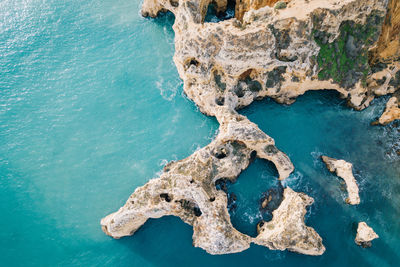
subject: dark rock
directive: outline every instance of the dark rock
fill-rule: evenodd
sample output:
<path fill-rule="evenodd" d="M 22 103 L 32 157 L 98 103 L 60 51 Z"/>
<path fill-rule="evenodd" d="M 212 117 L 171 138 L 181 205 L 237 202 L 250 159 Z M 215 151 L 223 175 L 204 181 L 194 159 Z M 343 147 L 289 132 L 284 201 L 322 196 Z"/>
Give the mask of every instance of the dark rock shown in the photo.
<path fill-rule="evenodd" d="M 219 98 L 215 98 L 217 99 L 215 100 L 217 105 L 222 106 L 224 105 L 224 99 L 225 101 L 224 97 L 217 97 Z"/>
<path fill-rule="evenodd" d="M 279 206 L 283 200 L 283 193 L 284 189 L 281 183 L 279 182 L 276 187 L 271 188 L 265 192 L 260 200 L 260 210 L 269 214 L 270 215 L 272 215 L 272 212 L 279 207 Z"/>
<path fill-rule="evenodd" d="M 223 146 L 219 146 L 221 147 L 217 147 L 214 152 L 214 156 L 219 159 L 222 159 L 226 157 L 227 155 L 227 151 L 225 147 Z"/>
<path fill-rule="evenodd" d="M 268 154 L 274 154 L 278 153 L 279 150 L 275 147 L 277 146 L 271 145 L 267 145 L 264 149 L 264 151 Z"/>
<path fill-rule="evenodd" d="M 161 193 L 160 196 L 160 198 L 166 201 L 166 202 L 170 202 L 172 199 L 172 198 L 169 194 L 165 193 Z"/>
<path fill-rule="evenodd" d="M 286 72 L 286 66 L 281 66 L 274 68 L 272 71 L 268 72 L 267 76 L 268 78 L 266 83 L 266 87 L 268 88 L 272 88 L 277 85 L 281 83 L 284 79 L 282 75 L 283 74 Z"/>

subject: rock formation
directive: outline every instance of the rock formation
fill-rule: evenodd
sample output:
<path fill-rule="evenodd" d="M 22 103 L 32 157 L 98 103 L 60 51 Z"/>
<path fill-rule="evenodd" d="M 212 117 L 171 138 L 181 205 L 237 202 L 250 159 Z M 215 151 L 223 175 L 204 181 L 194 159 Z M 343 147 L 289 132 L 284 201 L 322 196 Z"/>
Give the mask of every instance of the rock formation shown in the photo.
<path fill-rule="evenodd" d="M 386 104 L 386 107 L 384 112 L 380 117 L 378 121 L 379 124 L 384 125 L 388 124 L 393 121 L 396 120 L 400 119 L 400 102 L 398 98 L 399 97 L 394 96 L 390 98 Z"/>
<path fill-rule="evenodd" d="M 215 116 L 220 124 L 219 133 L 215 140 L 185 159 L 167 164 L 161 176 L 136 189 L 122 208 L 101 220 L 104 232 L 116 238 L 132 234 L 150 218 L 157 218 L 167 215 L 174 215 L 193 226 L 193 244 L 213 254 L 240 252 L 248 247 L 251 242 L 267 246 L 272 249 L 286 249 L 312 255 L 321 255 L 325 249 L 319 236 L 313 229 L 304 225 L 305 206 L 312 204 L 312 198 L 285 188 L 285 199 L 273 213 L 273 219 L 260 228 L 260 235 L 254 239 L 237 231 L 231 224 L 227 207 L 227 198 L 225 192 L 216 190 L 215 183 L 220 179 L 234 180 L 255 156 L 274 162 L 281 180 L 287 178 L 294 168 L 289 158 L 274 145 L 274 141 L 246 118 L 238 114 L 237 110 L 250 104 L 255 100 L 270 97 L 281 103 L 292 104 L 297 97 L 309 90 L 329 89 L 338 91 L 354 109 L 365 109 L 376 95 L 382 95 L 395 92 L 400 82 L 397 62 L 382 62 L 383 50 L 377 49 L 377 43 L 386 45 L 391 38 L 382 37 L 381 32 L 393 33 L 386 21 L 388 0 L 290 0 L 284 9 L 274 8 L 275 0 L 236 0 L 236 18 L 214 23 L 204 23 L 209 4 L 213 4 L 217 13 L 226 11 L 228 0 L 144 0 L 141 15 L 155 17 L 161 12 L 171 11 L 175 16 L 175 49 L 174 62 L 184 83 L 184 91 L 195 103 L 204 114 Z M 355 189 L 353 185 L 349 191 L 351 203 L 356 203 Z M 369 51 L 376 49 L 374 60 L 369 60 Z M 382 25 L 388 28 L 382 32 Z"/>
<path fill-rule="evenodd" d="M 220 179 L 228 179 L 232 181 L 248 166 L 249 162 L 257 156 L 271 161 L 275 164 L 281 179 L 285 178 L 293 171 L 293 166 L 288 157 L 276 148 L 273 140 L 245 117 L 232 112 L 229 116 L 217 116 L 224 119 L 220 123 L 220 132 L 213 142 L 207 146 L 197 151 L 187 158 L 176 162 L 172 162 L 166 165 L 163 172 L 159 178 L 150 180 L 147 184 L 135 190 L 126 203 L 120 210 L 102 219 L 101 223 L 104 231 L 109 235 L 115 238 L 133 234 L 149 218 L 159 218 L 166 215 L 174 215 L 179 217 L 185 222 L 193 226 L 193 245 L 204 249 L 211 254 L 221 254 L 238 252 L 248 248 L 251 241 L 250 237 L 239 232 L 232 226 L 227 208 L 227 198 L 225 193 L 216 189 L 215 182 Z"/>
<path fill-rule="evenodd" d="M 345 181 L 347 189 L 348 194 L 348 198 L 346 198 L 346 203 L 350 204 L 355 205 L 360 203 L 359 190 L 355 179 L 352 172 L 352 164 L 347 162 L 343 160 L 339 160 L 331 158 L 326 156 L 321 157 L 329 171 L 333 173 L 340 177 Z"/>
<path fill-rule="evenodd" d="M 370 227 L 364 222 L 360 222 L 358 225 L 356 238 L 355 239 L 356 244 L 357 244 L 365 248 L 366 247 L 371 247 L 371 241 L 379 237 L 374 231 L 371 227 Z"/>
<path fill-rule="evenodd" d="M 260 222 L 257 229 L 259 235 L 255 238 L 254 243 L 269 247 L 270 249 L 287 250 L 310 255 L 320 255 L 324 253 L 325 249 L 322 243 L 322 239 L 314 229 L 305 225 L 304 222 L 304 217 L 306 213 L 306 207 L 312 204 L 314 200 L 310 197 L 303 193 L 298 193 L 287 187 L 284 191 L 284 197 L 280 207 L 273 211 L 273 217 L 271 221 L 267 222 Z"/>
<path fill-rule="evenodd" d="M 256 10 L 266 6 L 273 7 L 279 2 L 281 2 L 285 4 L 285 6 L 287 2 L 290 2 L 290 0 L 283 1 L 279 0 L 238 0 L 235 6 L 235 16 L 238 20 L 242 20 L 245 13 L 249 11 L 250 10 Z"/>

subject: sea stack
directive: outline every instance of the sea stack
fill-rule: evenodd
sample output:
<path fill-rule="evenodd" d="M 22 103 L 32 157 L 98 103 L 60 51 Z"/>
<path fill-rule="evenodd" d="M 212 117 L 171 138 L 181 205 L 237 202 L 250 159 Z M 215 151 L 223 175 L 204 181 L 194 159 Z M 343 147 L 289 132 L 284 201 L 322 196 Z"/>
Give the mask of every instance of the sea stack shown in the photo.
<path fill-rule="evenodd" d="M 355 239 L 355 243 L 365 248 L 367 247 L 371 247 L 371 241 L 379 237 L 374 231 L 371 227 L 370 227 L 364 222 L 360 222 L 358 225 L 356 238 Z"/>
<path fill-rule="evenodd" d="M 360 203 L 359 190 L 358 186 L 354 177 L 352 170 L 352 164 L 343 160 L 339 160 L 325 156 L 322 156 L 321 158 L 330 172 L 335 173 L 339 177 L 340 177 L 345 181 L 347 189 L 348 194 L 348 198 L 346 198 L 346 203 L 353 205 L 356 205 Z"/>

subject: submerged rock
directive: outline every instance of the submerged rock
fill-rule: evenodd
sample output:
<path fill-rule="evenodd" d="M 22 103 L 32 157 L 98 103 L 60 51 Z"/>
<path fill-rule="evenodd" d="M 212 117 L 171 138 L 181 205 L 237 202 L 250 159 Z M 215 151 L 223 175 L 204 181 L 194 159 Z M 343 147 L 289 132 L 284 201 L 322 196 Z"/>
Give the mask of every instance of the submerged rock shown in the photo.
<path fill-rule="evenodd" d="M 310 197 L 303 193 L 297 193 L 288 187 L 284 189 L 283 200 L 278 208 L 274 211 L 272 220 L 268 222 L 263 222 L 259 224 L 257 230 L 259 235 L 254 239 L 254 243 L 265 246 L 274 250 L 283 250 L 287 249 L 294 252 L 310 255 L 322 255 L 326 249 L 322 243 L 322 239 L 314 229 L 305 225 L 304 221 L 304 217 L 306 213 L 306 207 L 312 204 L 314 200 Z"/>
<path fill-rule="evenodd" d="M 358 186 L 352 172 L 352 164 L 347 162 L 343 160 L 339 160 L 331 158 L 326 156 L 321 157 L 329 171 L 333 173 L 340 177 L 345 181 L 348 194 L 348 198 L 346 199 L 346 203 L 353 205 L 359 204 L 360 202 L 359 191 Z"/>
<path fill-rule="evenodd" d="M 374 231 L 371 227 L 370 227 L 364 222 L 360 222 L 358 225 L 356 238 L 355 239 L 356 244 L 361 246 L 365 248 L 367 247 L 371 247 L 371 241 L 379 237 Z"/>

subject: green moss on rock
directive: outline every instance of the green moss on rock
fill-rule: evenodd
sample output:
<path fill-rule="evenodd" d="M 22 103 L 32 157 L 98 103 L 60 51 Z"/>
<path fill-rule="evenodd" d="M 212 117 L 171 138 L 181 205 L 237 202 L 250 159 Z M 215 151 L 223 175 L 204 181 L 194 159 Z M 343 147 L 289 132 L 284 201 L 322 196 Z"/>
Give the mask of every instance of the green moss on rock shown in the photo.
<path fill-rule="evenodd" d="M 340 35 L 332 42 L 328 42 L 330 34 L 316 29 L 313 30 L 313 38 L 320 47 L 320 51 L 316 59 L 319 69 L 318 76 L 319 80 L 326 80 L 331 79 L 335 82 L 346 88 L 353 87 L 361 79 L 363 86 L 366 86 L 366 79 L 371 69 L 368 63 L 368 48 L 375 43 L 380 33 L 380 26 L 382 22 L 382 16 L 379 16 L 377 12 L 373 12 L 368 18 L 365 25 L 357 24 L 353 21 L 345 21 L 340 26 Z"/>

